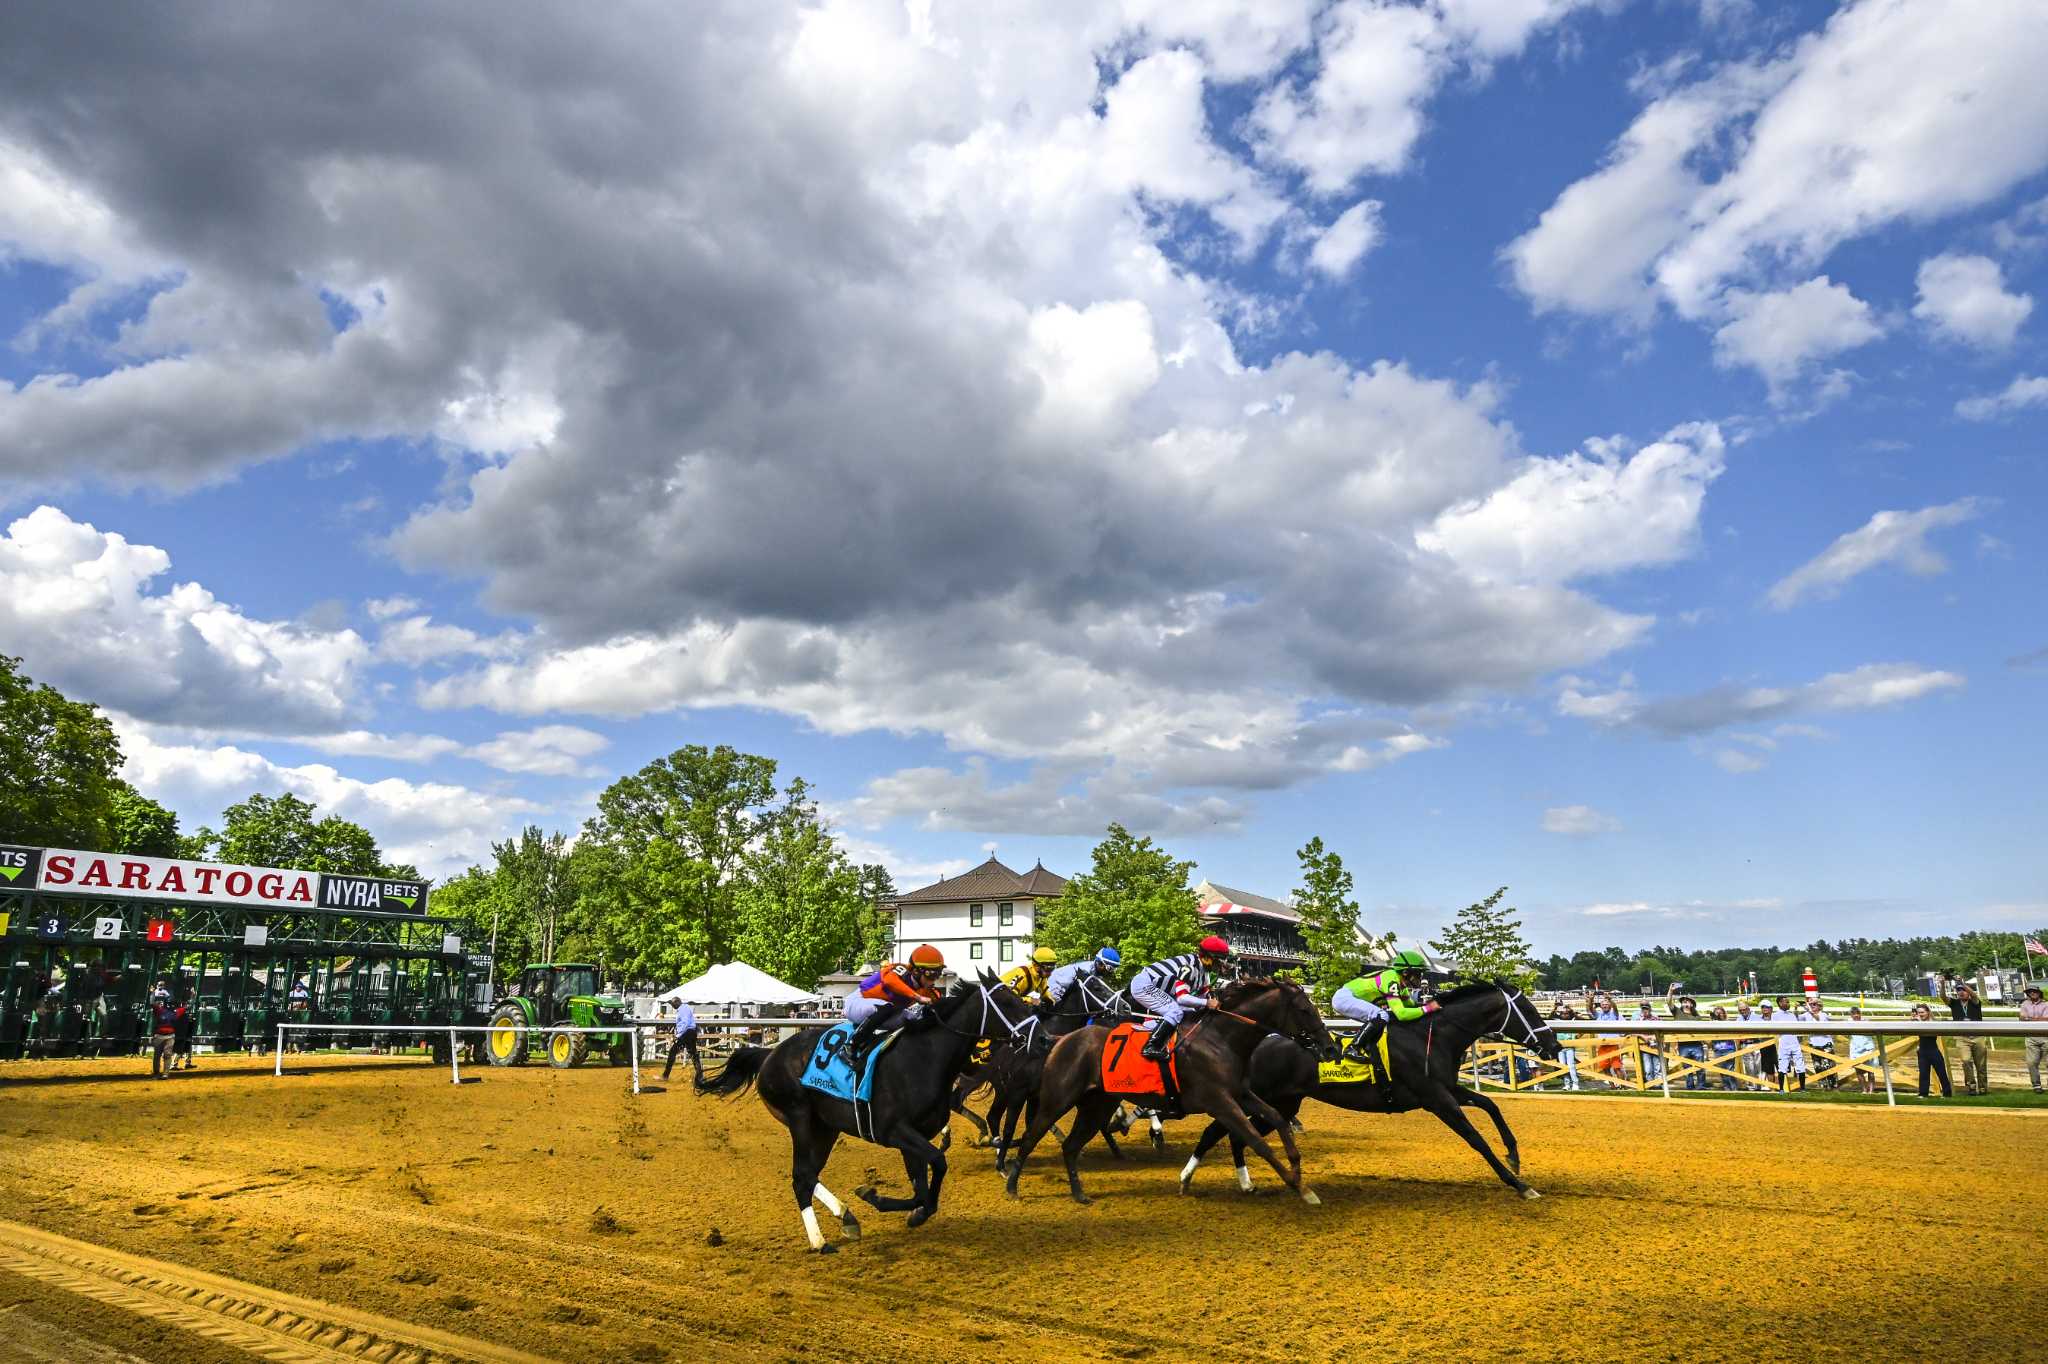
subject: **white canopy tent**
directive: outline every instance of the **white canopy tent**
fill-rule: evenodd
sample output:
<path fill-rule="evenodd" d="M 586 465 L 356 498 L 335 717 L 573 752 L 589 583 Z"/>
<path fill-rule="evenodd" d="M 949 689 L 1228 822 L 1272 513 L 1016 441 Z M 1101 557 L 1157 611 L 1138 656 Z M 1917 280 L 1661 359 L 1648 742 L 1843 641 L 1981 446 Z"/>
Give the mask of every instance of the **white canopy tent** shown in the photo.
<path fill-rule="evenodd" d="M 746 963 L 734 961 L 715 966 L 701 975 L 656 996 L 656 1004 L 672 1004 L 680 1000 L 695 1006 L 769 1005 L 789 1006 L 818 1003 L 818 996 L 798 989 Z"/>

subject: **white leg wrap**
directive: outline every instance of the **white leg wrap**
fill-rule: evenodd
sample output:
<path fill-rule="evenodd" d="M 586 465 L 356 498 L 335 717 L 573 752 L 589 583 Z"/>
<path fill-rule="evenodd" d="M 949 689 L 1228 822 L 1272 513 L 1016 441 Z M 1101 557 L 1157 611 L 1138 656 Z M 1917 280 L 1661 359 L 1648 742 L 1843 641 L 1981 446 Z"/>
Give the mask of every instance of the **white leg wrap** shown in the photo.
<path fill-rule="evenodd" d="M 1181 1182 L 1185 1183 L 1191 1180 L 1199 1164 L 1199 1157 L 1191 1156 L 1181 1172 Z"/>
<path fill-rule="evenodd" d="M 836 1217 L 843 1216 L 845 1209 L 838 1199 L 820 1182 L 814 1185 L 813 1196 L 814 1200 L 823 1205 L 829 1214 Z"/>
<path fill-rule="evenodd" d="M 1151 1117 L 1150 1122 L 1151 1133 L 1156 1137 L 1163 1134 L 1163 1121 L 1156 1115 Z"/>
<path fill-rule="evenodd" d="M 807 1206 L 803 1209 L 802 1216 L 807 1238 L 812 1250 L 820 1250 L 824 1244 L 824 1239 L 819 1227 L 814 1207 Z"/>
<path fill-rule="evenodd" d="M 1246 1166 L 1240 1165 L 1235 1168 L 1238 1185 L 1241 1191 L 1252 1192 L 1253 1184 Z"/>

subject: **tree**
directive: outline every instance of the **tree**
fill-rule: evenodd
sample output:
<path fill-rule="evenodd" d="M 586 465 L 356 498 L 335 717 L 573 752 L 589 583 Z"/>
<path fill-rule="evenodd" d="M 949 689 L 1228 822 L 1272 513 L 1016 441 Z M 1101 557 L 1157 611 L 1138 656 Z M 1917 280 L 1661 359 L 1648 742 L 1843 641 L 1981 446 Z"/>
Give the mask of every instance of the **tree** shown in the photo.
<path fill-rule="evenodd" d="M 573 930 L 581 928 L 575 874 L 564 833 L 543 834 L 538 826 L 528 825 L 516 840 L 492 843 L 496 864 L 493 897 L 501 913 L 509 907 L 530 926 L 529 952 L 542 962 L 579 959 L 590 954 L 596 942 L 577 941 L 575 949 L 569 947 Z"/>
<path fill-rule="evenodd" d="M 1473 979 L 1496 980 L 1530 989 L 1537 975 L 1529 965 L 1530 948 L 1520 934 L 1521 921 L 1508 917 L 1516 913 L 1514 907 L 1499 908 L 1508 888 L 1503 886 L 1483 901 L 1467 906 L 1430 946 L 1439 953 L 1454 959 L 1461 976 Z"/>
<path fill-rule="evenodd" d="M 123 757 L 113 726 L 94 704 L 70 700 L 49 685 L 38 685 L 20 671 L 20 660 L 0 654 L 0 841 L 27 845 L 108 849 L 112 838 L 113 804 Z"/>
<path fill-rule="evenodd" d="M 1093 849 L 1091 869 L 1069 880 L 1061 896 L 1040 906 L 1033 943 L 1051 947 L 1066 961 L 1090 955 L 1103 945 L 1115 945 L 1132 967 L 1191 949 L 1203 934 L 1197 900 L 1189 879 L 1193 862 L 1176 860 L 1148 838 L 1134 838 L 1121 824 L 1110 824 L 1107 837 Z"/>
<path fill-rule="evenodd" d="M 108 851 L 171 858 L 180 856 L 181 842 L 176 814 L 140 793 L 124 781 L 116 780 L 111 798 Z"/>
<path fill-rule="evenodd" d="M 861 873 L 851 865 L 821 818 L 804 782 L 796 780 L 787 789 L 783 806 L 771 813 L 765 834 L 745 855 L 736 901 L 741 924 L 735 943 L 736 957 L 807 991 L 856 949 L 861 940 L 863 912 Z"/>
<path fill-rule="evenodd" d="M 315 820 L 316 806 L 288 793 L 273 798 L 259 793 L 222 811 L 223 826 L 219 832 L 203 827 L 195 837 L 181 841 L 185 856 L 234 864 L 281 867 L 342 874 L 417 878 L 417 872 L 407 864 L 387 864 L 372 834 L 362 826 L 335 815 Z"/>
<path fill-rule="evenodd" d="M 849 970 L 866 965 L 877 965 L 891 960 L 894 949 L 894 915 L 893 902 L 897 892 L 890 872 L 882 864 L 862 864 L 858 874 L 859 893 L 862 902 L 860 939 L 856 952 L 842 965 Z"/>
<path fill-rule="evenodd" d="M 1359 927 L 1359 906 L 1352 896 L 1353 878 L 1335 852 L 1326 850 L 1318 836 L 1297 852 L 1304 884 L 1294 891 L 1295 904 L 1302 916 L 1302 931 L 1306 946 L 1303 974 L 1315 997 L 1325 998 L 1358 973 L 1361 960 L 1392 941 L 1391 935 L 1377 941 Z"/>
<path fill-rule="evenodd" d="M 589 925 L 613 966 L 636 978 L 682 979 L 734 958 L 734 945 L 741 926 L 736 904 L 741 858 L 768 829 L 775 792 L 776 762 L 721 746 L 689 745 L 617 781 L 600 794 L 597 813 L 588 823 L 575 855 Z"/>

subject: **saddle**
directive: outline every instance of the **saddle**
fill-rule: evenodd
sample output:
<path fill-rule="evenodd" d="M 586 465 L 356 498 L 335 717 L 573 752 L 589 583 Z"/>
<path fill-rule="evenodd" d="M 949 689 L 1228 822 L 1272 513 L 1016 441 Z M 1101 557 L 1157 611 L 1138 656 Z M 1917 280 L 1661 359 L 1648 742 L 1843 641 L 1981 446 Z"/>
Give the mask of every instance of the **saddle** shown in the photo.
<path fill-rule="evenodd" d="M 1137 1024 L 1123 1023 L 1112 1028 L 1105 1042 L 1102 1055 L 1102 1089 L 1109 1094 L 1165 1099 L 1165 1106 L 1177 1110 L 1180 1090 L 1177 1071 L 1178 1034 L 1170 1039 L 1166 1061 L 1158 1062 L 1143 1057 L 1142 1052 L 1150 1034 Z"/>
<path fill-rule="evenodd" d="M 871 1098 L 874 1075 L 880 1058 L 902 1034 L 902 1029 L 892 1030 L 879 1039 L 868 1052 L 864 1066 L 857 1074 L 847 1055 L 847 1045 L 855 1030 L 853 1024 L 841 1023 L 824 1029 L 814 1045 L 801 1079 L 803 1086 L 848 1102 L 867 1103 Z"/>
<path fill-rule="evenodd" d="M 1318 1061 L 1318 1082 L 1324 1084 L 1374 1083 L 1377 1078 L 1372 1067 L 1365 1063 L 1348 1060 Z M 1381 1070 L 1391 1082 L 1393 1076 L 1389 1046 L 1389 1030 L 1382 1030 L 1376 1045 L 1377 1056 Z"/>

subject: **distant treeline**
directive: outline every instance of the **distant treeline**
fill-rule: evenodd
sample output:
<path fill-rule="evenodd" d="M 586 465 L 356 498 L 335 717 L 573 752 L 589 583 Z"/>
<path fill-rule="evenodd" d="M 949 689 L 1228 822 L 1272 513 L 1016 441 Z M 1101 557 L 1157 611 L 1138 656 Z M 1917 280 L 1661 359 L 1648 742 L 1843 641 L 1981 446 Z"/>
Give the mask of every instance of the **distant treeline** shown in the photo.
<path fill-rule="evenodd" d="M 1951 937 L 1819 940 L 1800 950 L 1766 947 L 1695 950 L 1660 946 L 1632 953 L 1616 947 L 1564 956 L 1557 953 L 1538 963 L 1545 989 L 1581 989 L 1597 983 L 1609 989 L 1634 991 L 1646 985 L 1659 993 L 1676 979 L 1692 992 L 1734 990 L 1754 972 L 1760 989 L 1773 993 L 1794 991 L 1801 985 L 1803 969 L 1812 968 L 1822 989 L 1838 992 L 1883 989 L 1891 979 L 1902 979 L 1910 989 L 1925 973 L 1945 971 L 1966 974 L 1998 965 L 2026 970 L 2022 934 L 1973 932 Z M 2048 930 L 2037 930 L 2029 936 L 2048 941 Z M 2034 957 L 2037 966 L 2048 967 L 2048 959 Z"/>

